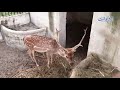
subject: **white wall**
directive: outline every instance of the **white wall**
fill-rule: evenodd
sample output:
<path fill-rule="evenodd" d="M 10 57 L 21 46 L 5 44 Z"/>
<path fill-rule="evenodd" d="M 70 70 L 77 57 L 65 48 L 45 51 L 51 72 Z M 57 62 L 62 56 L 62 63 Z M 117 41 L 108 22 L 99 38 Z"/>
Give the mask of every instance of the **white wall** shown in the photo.
<path fill-rule="evenodd" d="M 13 48 L 14 48 L 24 51 L 22 50 L 26 50 L 26 47 L 23 41 L 23 38 L 27 35 L 35 34 L 38 35 L 42 36 L 46 34 L 46 28 L 34 29 L 35 30 L 21 31 L 16 31 L 9 29 L 6 27 L 2 25 L 1 26 L 1 32 L 5 42 L 7 45 Z"/>
<path fill-rule="evenodd" d="M 100 33 L 101 29 L 102 30 L 104 34 L 106 32 L 108 34 L 107 32 L 111 32 L 112 30 L 112 26 L 106 22 L 104 21 L 98 21 L 99 18 L 104 17 L 108 17 L 110 16 L 110 12 L 94 12 L 91 31 L 90 38 L 90 40 L 88 48 L 88 54 L 92 52 L 96 53 L 101 56 L 108 62 L 117 67 L 118 67 L 119 71 L 120 69 L 120 48 L 119 50 L 120 46 L 120 45 L 118 45 L 115 43 L 114 42 L 112 39 L 108 39 L 110 40 L 109 42 L 107 41 L 108 37 L 103 35 L 103 37 Z M 115 34 L 111 33 L 111 35 L 115 35 L 115 36 L 119 33 Z"/>
<path fill-rule="evenodd" d="M 61 45 L 65 47 L 66 45 L 66 14 L 68 13 L 64 12 L 60 12 L 60 25 L 59 23 L 60 27 L 60 31 L 61 30 L 59 38 L 59 40 L 61 44 Z"/>
<path fill-rule="evenodd" d="M 54 38 L 58 38 L 57 39 L 64 48 L 66 44 L 66 14 L 68 13 L 64 12 L 54 12 L 54 26 L 55 32 L 57 32 L 56 29 L 56 27 L 59 32 L 60 30 L 58 37 L 57 36 Z"/>
<path fill-rule="evenodd" d="M 102 38 L 102 36 L 98 33 L 101 29 L 105 29 L 107 24 L 104 22 L 102 22 L 98 21 L 99 18 L 105 16 L 106 16 L 104 12 L 94 12 L 92 23 L 91 31 L 89 45 L 88 50 L 88 54 L 90 52 L 94 52 L 100 54 L 102 54 L 103 49 L 104 45 L 104 38 Z"/>
<path fill-rule="evenodd" d="M 31 23 L 32 21 L 36 26 L 40 27 L 45 26 L 49 27 L 49 23 L 48 12 L 30 12 Z"/>

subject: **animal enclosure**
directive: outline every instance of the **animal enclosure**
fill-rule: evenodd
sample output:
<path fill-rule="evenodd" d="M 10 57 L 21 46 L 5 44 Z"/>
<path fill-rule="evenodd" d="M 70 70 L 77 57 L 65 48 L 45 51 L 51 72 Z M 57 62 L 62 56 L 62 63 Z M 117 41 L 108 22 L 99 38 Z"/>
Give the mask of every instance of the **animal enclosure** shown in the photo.
<path fill-rule="evenodd" d="M 109 25 L 107 26 L 106 21 L 108 22 L 111 20 L 108 16 L 110 14 L 103 12 L 98 13 L 96 12 L 44 12 L 27 12 L 29 13 L 25 13 L 17 15 L 9 16 L 11 17 L 0 18 L 0 21 L 4 21 L 1 24 L 1 28 L 0 33 L 2 38 L 0 40 L 0 64 L 1 62 L 0 71 L 0 77 L 9 78 L 62 78 L 69 78 L 71 75 L 73 69 L 79 64 L 81 68 L 81 63 L 88 59 L 87 54 L 89 54 L 93 51 L 96 55 L 103 55 L 103 54 L 110 58 L 112 51 L 114 48 L 111 43 L 111 48 L 105 47 L 108 44 L 104 44 L 105 37 L 100 36 L 98 32 L 101 26 L 102 27 L 110 27 Z M 53 55 L 53 61 L 51 65 L 50 63 L 50 68 L 47 67 L 47 63 L 48 61 L 46 57 L 46 53 L 45 55 L 43 55 L 36 50 L 35 55 L 35 57 L 39 65 L 39 67 L 37 67 L 35 63 L 30 57 L 27 53 L 28 52 L 20 49 L 26 45 L 23 43 L 23 39 L 25 35 L 29 35 L 33 34 L 42 36 L 46 36 L 50 37 L 53 35 L 56 33 L 55 30 L 59 30 L 58 36 L 58 43 L 62 45 L 62 53 L 61 56 L 59 54 Z M 94 74 L 90 77 L 95 76 L 94 72 L 96 73 L 96 77 L 104 77 L 103 73 L 102 71 L 102 75 L 100 70 L 105 69 L 104 71 L 109 70 L 110 66 L 109 64 L 107 68 L 105 64 L 103 68 L 102 66 L 101 68 L 102 64 L 97 61 L 100 59 L 95 59 L 96 61 L 89 65 L 87 66 L 94 68 L 94 70 L 90 70 L 88 67 L 85 73 L 83 70 L 84 73 L 82 77 L 86 77 L 85 74 L 90 75 L 90 74 Z M 81 44 L 84 46 L 82 48 L 81 45 L 78 46 L 79 48 L 75 50 L 71 49 L 79 43 L 84 35 L 85 35 L 85 36 Z M 67 62 L 67 59 L 69 55 L 74 56 L 72 59 L 74 63 L 75 64 L 71 65 Z M 93 53 L 91 61 L 94 60 L 94 55 Z M 84 30 L 85 29 L 88 28 L 86 34 L 86 36 Z M 109 71 L 115 70 L 113 66 Z M 109 18 L 105 18 L 107 17 L 101 19 L 101 17 L 106 16 Z M 115 55 L 119 56 L 118 53 L 115 52 Z M 37 48 L 41 49 L 39 45 Z M 110 52 L 105 51 L 108 49 Z M 103 19 L 106 19 L 105 23 Z M 52 33 L 52 35 L 50 36 L 49 35 Z M 111 60 L 109 59 L 104 59 L 107 60 Z M 32 46 L 33 42 L 31 42 Z M 72 52 L 72 54 L 70 53 L 68 52 Z M 116 59 L 117 60 L 115 56 L 114 59 Z M 44 48 L 47 50 L 49 49 Z M 56 53 L 60 53 L 61 51 L 59 52 Z M 66 58 L 62 57 L 65 56 Z M 35 41 L 35 39 L 32 40 Z"/>

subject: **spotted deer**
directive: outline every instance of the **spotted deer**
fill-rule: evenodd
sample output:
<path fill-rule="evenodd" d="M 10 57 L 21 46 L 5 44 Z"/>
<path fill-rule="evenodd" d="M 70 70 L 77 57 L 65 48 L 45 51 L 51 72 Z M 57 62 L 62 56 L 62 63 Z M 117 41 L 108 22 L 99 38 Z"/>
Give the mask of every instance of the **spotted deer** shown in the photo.
<path fill-rule="evenodd" d="M 27 47 L 28 49 L 28 53 L 32 60 L 35 61 L 36 65 L 39 66 L 35 58 L 35 54 L 34 56 L 35 51 L 38 52 L 42 53 L 46 52 L 47 59 L 48 63 L 47 64 L 48 68 L 50 68 L 50 62 L 52 65 L 52 58 L 53 54 L 58 54 L 62 57 L 63 57 L 67 60 L 70 65 L 73 64 L 73 60 L 72 59 L 74 55 L 74 52 L 76 52 L 76 49 L 81 46 L 82 46 L 81 44 L 86 34 L 87 28 L 83 31 L 85 32 L 80 42 L 75 46 L 71 48 L 65 48 L 60 45 L 59 42 L 58 43 L 55 39 L 44 36 L 34 35 L 28 35 L 23 38 L 24 42 L 24 43 Z"/>

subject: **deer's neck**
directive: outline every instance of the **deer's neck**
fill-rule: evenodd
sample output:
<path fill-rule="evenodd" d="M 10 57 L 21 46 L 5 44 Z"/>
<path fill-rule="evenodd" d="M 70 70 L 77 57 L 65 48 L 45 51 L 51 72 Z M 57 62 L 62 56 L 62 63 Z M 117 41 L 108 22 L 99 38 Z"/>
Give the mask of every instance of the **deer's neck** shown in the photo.
<path fill-rule="evenodd" d="M 66 51 L 64 47 L 60 46 L 59 47 L 57 53 L 61 56 L 63 57 L 65 55 Z"/>

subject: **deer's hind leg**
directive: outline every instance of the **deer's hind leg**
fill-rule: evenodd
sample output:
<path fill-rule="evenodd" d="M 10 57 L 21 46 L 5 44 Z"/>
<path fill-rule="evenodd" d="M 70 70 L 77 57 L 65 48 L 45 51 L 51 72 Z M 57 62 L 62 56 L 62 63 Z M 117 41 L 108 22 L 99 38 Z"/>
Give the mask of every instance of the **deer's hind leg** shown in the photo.
<path fill-rule="evenodd" d="M 43 57 L 44 59 L 46 56 L 46 52 L 42 53 Z"/>
<path fill-rule="evenodd" d="M 50 68 L 50 64 L 51 56 L 49 52 L 46 52 L 47 60 L 47 67 Z"/>

